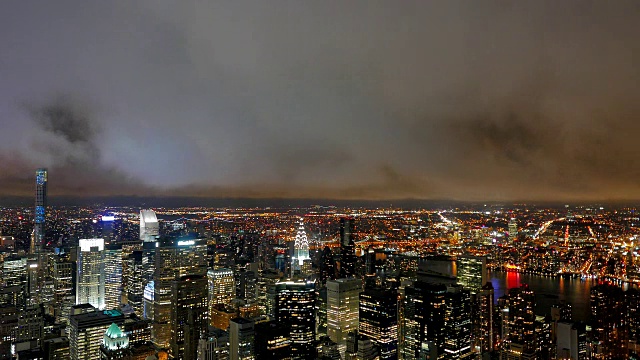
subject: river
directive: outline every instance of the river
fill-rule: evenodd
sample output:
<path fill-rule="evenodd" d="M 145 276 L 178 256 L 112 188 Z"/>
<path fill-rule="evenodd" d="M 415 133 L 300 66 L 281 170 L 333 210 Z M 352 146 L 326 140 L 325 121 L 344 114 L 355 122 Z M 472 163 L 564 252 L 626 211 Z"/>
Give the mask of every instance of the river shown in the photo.
<path fill-rule="evenodd" d="M 545 315 L 550 314 L 550 310 L 552 305 L 562 300 L 571 304 L 573 319 L 577 321 L 588 321 L 591 312 L 590 307 L 590 291 L 591 287 L 596 285 L 596 280 L 582 280 L 578 278 L 572 278 L 554 277 L 516 273 L 516 272 L 501 272 L 489 272 L 489 278 L 494 288 L 496 303 L 498 298 L 502 296 L 511 288 L 518 287 L 522 284 L 528 284 L 530 289 L 536 294 L 536 314 L 541 315 Z"/>

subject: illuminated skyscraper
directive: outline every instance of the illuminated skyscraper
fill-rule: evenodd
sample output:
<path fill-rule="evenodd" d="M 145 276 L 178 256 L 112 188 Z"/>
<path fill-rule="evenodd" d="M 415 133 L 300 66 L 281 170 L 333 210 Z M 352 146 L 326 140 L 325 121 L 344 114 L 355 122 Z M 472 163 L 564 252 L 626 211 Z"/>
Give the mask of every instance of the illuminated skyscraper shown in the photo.
<path fill-rule="evenodd" d="M 315 303 L 316 299 L 313 282 L 299 281 L 285 281 L 276 284 L 277 299 L 276 304 L 276 320 L 283 325 L 290 329 L 291 352 L 293 359 L 315 359 L 316 353 L 314 344 L 316 324 Z"/>
<path fill-rule="evenodd" d="M 34 227 L 31 248 L 31 253 L 41 252 L 44 239 L 47 199 L 47 176 L 48 174 L 47 169 L 37 169 L 36 174 L 35 208 Z"/>
<path fill-rule="evenodd" d="M 327 282 L 327 332 L 330 339 L 340 346 L 345 346 L 348 332 L 358 330 L 359 299 L 359 295 L 362 291 L 362 280 L 355 278 L 331 280 Z"/>
<path fill-rule="evenodd" d="M 58 323 L 67 323 L 69 318 L 69 313 L 70 309 L 75 303 L 73 284 L 73 264 L 70 262 L 56 261 L 53 266 L 54 267 L 53 271 L 54 291 L 55 291 L 54 300 L 56 305 L 54 310 L 54 314 Z"/>
<path fill-rule="evenodd" d="M 535 306 L 535 295 L 525 284 L 519 288 L 513 288 L 509 290 L 508 299 L 508 303 L 503 320 L 505 331 L 503 334 L 502 351 L 502 355 L 509 359 L 536 359 L 536 342 L 535 323 L 536 317 L 534 312 Z"/>
<path fill-rule="evenodd" d="M 479 293 L 487 282 L 487 278 L 486 257 L 470 256 L 459 256 L 456 262 L 457 276 L 457 283 L 461 285 L 468 290 L 475 294 Z"/>
<path fill-rule="evenodd" d="M 197 238 L 194 234 L 190 236 L 164 237 L 159 240 L 155 256 L 156 262 L 154 278 L 154 304 L 152 334 L 153 341 L 157 346 L 167 349 L 171 347 L 172 311 L 176 310 L 172 305 L 172 288 L 173 282 L 185 276 L 198 275 L 207 276 L 207 244 L 206 239 Z M 206 300 L 206 285 L 203 294 Z"/>
<path fill-rule="evenodd" d="M 101 355 L 100 347 L 103 342 L 103 338 L 105 333 L 114 322 L 116 325 L 124 323 L 125 319 L 124 315 L 120 312 L 116 310 L 97 311 L 93 308 L 89 308 L 86 312 L 70 316 L 69 329 L 70 360 L 91 360 L 100 359 Z"/>
<path fill-rule="evenodd" d="M 159 226 L 156 214 L 153 210 L 148 209 L 144 209 L 140 211 L 140 240 L 144 242 L 155 242 L 159 234 Z"/>
<path fill-rule="evenodd" d="M 381 360 L 389 360 L 398 359 L 398 333 L 397 292 L 390 290 L 375 288 L 367 288 L 364 292 L 360 294 L 359 309 L 359 334 L 372 340 L 379 350 L 379 355 Z"/>
<path fill-rule="evenodd" d="M 483 317 L 481 313 L 481 294 L 483 287 L 487 282 L 487 278 L 486 257 L 472 256 L 459 256 L 456 261 L 457 277 L 457 283 L 463 286 L 467 290 L 471 292 L 471 298 L 472 338 L 474 342 L 474 346 L 480 347 L 481 338 L 486 334 L 482 332 L 481 320 Z"/>
<path fill-rule="evenodd" d="M 518 228 L 517 219 L 515 218 L 511 218 L 508 224 L 509 238 L 512 241 L 516 240 L 518 235 Z"/>
<path fill-rule="evenodd" d="M 150 280 L 144 288 L 143 298 L 142 303 L 143 301 L 143 318 L 153 321 L 154 315 L 153 317 L 154 308 L 155 304 L 154 303 L 155 290 L 154 281 Z"/>
<path fill-rule="evenodd" d="M 470 293 L 458 285 L 451 285 L 417 282 L 410 286 L 406 287 L 402 305 L 403 317 L 402 331 L 404 338 L 400 352 L 402 359 L 453 359 L 468 358 L 472 355 L 471 339 Z"/>
<path fill-rule="evenodd" d="M 139 231 L 140 239 L 142 242 L 142 255 L 141 259 L 142 263 L 141 274 L 140 278 L 141 284 L 136 285 L 136 288 L 144 288 L 149 281 L 153 280 L 155 270 L 156 262 L 155 256 L 156 254 L 157 241 L 159 240 L 159 225 L 156 214 L 153 210 L 147 209 L 140 210 L 140 227 Z"/>
<path fill-rule="evenodd" d="M 598 350 L 598 359 L 624 359 L 628 358 L 628 340 L 629 336 L 628 327 L 629 323 L 627 313 L 628 309 L 626 304 L 624 291 L 618 286 L 606 284 L 602 284 L 591 288 L 591 304 L 592 316 L 596 338 Z"/>
<path fill-rule="evenodd" d="M 202 336 L 206 335 L 208 323 L 207 296 L 207 278 L 203 275 L 187 275 L 171 282 L 171 291 L 172 295 L 171 304 L 171 345 L 172 355 L 178 359 L 195 359 L 197 352 L 197 346 L 198 340 Z"/>
<path fill-rule="evenodd" d="M 98 309 L 105 309 L 105 278 L 104 255 L 104 239 L 80 239 L 77 251 L 77 269 L 76 292 L 76 304 L 81 304 L 88 303 Z"/>
<path fill-rule="evenodd" d="M 123 259 L 123 263 L 127 266 L 123 266 L 124 290 L 127 298 L 127 302 L 134 310 L 138 316 L 143 316 L 144 311 L 143 306 L 143 297 L 146 284 L 147 284 L 143 265 L 143 251 L 139 250 L 135 250 Z"/>
<path fill-rule="evenodd" d="M 306 261 L 310 261 L 309 250 L 309 244 L 307 236 L 304 227 L 303 221 L 301 218 L 300 221 L 294 244 L 294 254 L 292 258 L 292 272 L 300 272 L 302 271 Z"/>
<path fill-rule="evenodd" d="M 445 313 L 444 330 L 445 338 L 443 351 L 444 359 L 471 359 L 473 355 L 471 332 L 472 328 L 471 319 L 471 296 L 470 292 L 459 285 L 452 285 L 447 287 L 447 291 L 445 295 Z"/>
<path fill-rule="evenodd" d="M 121 245 L 112 244 L 106 246 L 104 253 L 105 283 L 105 309 L 116 309 L 120 307 L 122 300 L 122 249 Z"/>
<path fill-rule="evenodd" d="M 214 306 L 221 304 L 227 306 L 235 297 L 236 293 L 236 289 L 234 275 L 232 269 L 223 269 L 213 270 L 209 269 L 207 273 L 208 281 L 208 305 L 210 315 Z"/>

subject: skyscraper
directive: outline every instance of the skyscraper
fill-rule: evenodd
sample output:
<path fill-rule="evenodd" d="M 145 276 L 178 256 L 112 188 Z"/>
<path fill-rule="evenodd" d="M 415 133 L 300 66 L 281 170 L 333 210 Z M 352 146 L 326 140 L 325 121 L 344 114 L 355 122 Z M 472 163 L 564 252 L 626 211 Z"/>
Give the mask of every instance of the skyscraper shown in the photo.
<path fill-rule="evenodd" d="M 122 267 L 123 263 L 122 258 L 122 245 L 111 244 L 105 246 L 104 255 L 105 281 L 105 309 L 116 309 L 120 307 L 122 300 Z"/>
<path fill-rule="evenodd" d="M 488 280 L 487 278 L 486 257 L 472 256 L 459 256 L 456 262 L 457 278 L 457 282 L 472 293 L 475 294 L 479 293 Z"/>
<path fill-rule="evenodd" d="M 71 306 L 75 304 L 73 284 L 73 265 L 71 262 L 57 261 L 54 263 L 53 276 L 55 293 L 54 300 L 57 306 L 55 307 L 54 314 L 58 323 L 67 323 L 69 318 L 69 313 Z"/>
<path fill-rule="evenodd" d="M 139 250 L 135 250 L 123 259 L 123 267 L 124 289 L 127 299 L 128 304 L 132 307 L 138 316 L 142 316 L 144 312 L 143 307 L 143 297 L 145 288 L 147 281 L 144 273 L 143 260 L 143 251 Z"/>
<path fill-rule="evenodd" d="M 122 324 L 125 320 L 124 315 L 117 310 L 97 311 L 94 309 L 88 309 L 90 311 L 70 316 L 69 336 L 71 360 L 92 360 L 100 358 L 100 346 L 103 340 L 104 335 L 108 328 L 114 323 L 117 325 Z"/>
<path fill-rule="evenodd" d="M 292 258 L 292 273 L 298 272 L 302 272 L 305 262 L 310 260 L 309 251 L 309 244 L 308 239 L 306 233 L 304 229 L 304 224 L 301 218 L 296 235 L 294 245 L 294 254 Z"/>
<path fill-rule="evenodd" d="M 207 273 L 208 280 L 209 312 L 211 315 L 213 306 L 220 304 L 227 305 L 235 298 L 236 293 L 236 289 L 234 275 L 232 269 L 222 269 L 214 270 L 210 269 Z"/>
<path fill-rule="evenodd" d="M 140 240 L 144 242 L 155 242 L 159 234 L 159 225 L 158 220 L 156 214 L 153 210 L 148 209 L 144 209 L 140 211 Z"/>
<path fill-rule="evenodd" d="M 509 239 L 512 241 L 516 240 L 518 235 L 518 228 L 517 219 L 513 217 L 509 221 L 508 225 Z"/>
<path fill-rule="evenodd" d="M 352 226 L 353 218 L 349 217 L 342 217 L 340 220 L 340 245 L 343 246 L 348 246 L 351 241 L 352 230 Z"/>
<path fill-rule="evenodd" d="M 80 239 L 77 251 L 77 269 L 76 292 L 76 304 L 81 304 L 88 303 L 98 309 L 105 309 L 105 278 L 104 255 L 104 239 Z"/>
<path fill-rule="evenodd" d="M 235 318 L 230 320 L 229 333 L 229 350 L 230 360 L 255 360 L 255 337 L 254 322 L 244 318 Z"/>
<path fill-rule="evenodd" d="M 527 285 L 524 285 L 519 288 L 513 288 L 509 290 L 508 299 L 508 305 L 505 318 L 506 322 L 505 332 L 503 335 L 502 347 L 503 346 L 502 354 L 510 359 L 533 359 L 537 358 L 536 347 L 535 321 L 536 317 L 534 312 L 535 306 L 535 294 L 529 289 Z"/>
<path fill-rule="evenodd" d="M 315 339 L 316 318 L 315 313 L 315 299 L 314 282 L 301 281 L 290 281 L 280 282 L 276 284 L 277 299 L 276 304 L 276 320 L 290 329 L 289 333 L 291 341 L 291 354 L 294 359 L 314 359 L 316 355 L 314 343 Z"/>
<path fill-rule="evenodd" d="M 398 332 L 397 293 L 392 290 L 388 290 L 380 288 L 367 288 L 360 294 L 359 309 L 359 334 L 372 340 L 379 350 L 379 355 L 381 360 L 391 360 L 398 359 Z"/>
<path fill-rule="evenodd" d="M 412 359 L 420 359 L 429 356 L 436 359 L 438 355 L 438 349 L 442 349 L 444 345 L 444 333 L 445 301 L 446 285 L 442 284 L 432 284 L 421 282 L 415 282 L 414 284 L 405 288 L 405 294 L 402 305 L 403 317 L 402 329 L 403 339 L 403 343 L 400 352 L 402 358 L 407 360 Z"/>
<path fill-rule="evenodd" d="M 445 359 L 470 359 L 473 355 L 471 331 L 472 330 L 471 317 L 471 296 L 470 292 L 459 285 L 452 285 L 447 287 L 447 291 L 445 295 L 445 312 L 444 331 L 445 337 L 443 353 Z"/>
<path fill-rule="evenodd" d="M 624 291 L 618 286 L 606 284 L 602 284 L 591 288 L 591 306 L 593 323 L 593 327 L 596 337 L 599 358 L 604 359 L 622 359 L 628 357 L 628 318 L 627 313 L 628 309 L 626 304 Z"/>
<path fill-rule="evenodd" d="M 44 239 L 46 215 L 47 197 L 47 182 L 48 173 L 47 169 L 42 168 L 36 170 L 36 182 L 34 227 L 31 248 L 31 253 L 41 252 Z"/>
<path fill-rule="evenodd" d="M 479 348 L 481 353 L 486 353 L 494 350 L 495 342 L 497 333 L 494 327 L 494 289 L 491 282 L 487 282 L 483 287 L 479 295 L 480 310 L 478 315 L 479 319 L 479 327 L 480 331 L 475 334 L 477 336 L 476 343 Z"/>
<path fill-rule="evenodd" d="M 327 281 L 327 332 L 330 339 L 340 346 L 345 346 L 348 332 L 358 330 L 359 299 L 359 295 L 362 291 L 362 280 L 355 278 L 341 279 Z"/>
<path fill-rule="evenodd" d="M 172 283 L 185 276 L 196 275 L 207 276 L 207 243 L 205 239 L 198 238 L 195 234 L 184 236 L 167 236 L 159 239 L 155 257 L 156 262 L 154 278 L 154 304 L 152 334 L 153 342 L 161 348 L 171 348 L 171 332 L 172 326 L 171 322 L 172 314 L 176 309 L 172 307 Z M 206 296 L 206 285 L 202 295 Z"/>
<path fill-rule="evenodd" d="M 344 217 L 340 219 L 340 277 L 342 278 L 355 277 L 356 260 L 354 239 L 352 237 L 352 230 L 353 218 Z"/>
<path fill-rule="evenodd" d="M 474 347 L 480 347 L 480 338 L 487 334 L 482 332 L 481 321 L 484 315 L 480 314 L 482 308 L 481 300 L 481 295 L 483 287 L 487 282 L 487 278 L 486 257 L 464 255 L 458 257 L 456 263 L 457 283 L 463 286 L 467 290 L 471 292 L 471 304 L 472 332 L 471 336 L 474 342 Z"/>
<path fill-rule="evenodd" d="M 328 280 L 336 280 L 336 268 L 334 256 L 332 250 L 328 247 L 326 245 L 321 254 L 319 268 L 320 268 L 319 275 L 321 285 L 325 285 Z"/>
<path fill-rule="evenodd" d="M 206 335 L 208 325 L 207 292 L 207 278 L 203 275 L 187 275 L 171 282 L 172 289 L 171 310 L 170 325 L 171 323 L 171 338 L 172 354 L 175 358 L 182 359 L 195 359 L 197 352 L 197 343 L 201 336 Z"/>
<path fill-rule="evenodd" d="M 405 295 L 402 306 L 403 316 L 402 332 L 404 337 L 400 353 L 403 359 L 457 359 L 470 357 L 472 353 L 471 344 L 471 330 L 470 293 L 458 285 L 417 282 L 405 288 Z"/>
<path fill-rule="evenodd" d="M 143 283 L 136 285 L 136 288 L 144 288 L 148 282 L 148 281 L 153 280 L 155 270 L 156 262 L 155 256 L 156 252 L 157 242 L 159 239 L 159 225 L 156 214 L 153 210 L 147 209 L 140 210 L 140 222 L 139 235 L 142 242 L 142 273 L 140 277 L 141 282 Z"/>

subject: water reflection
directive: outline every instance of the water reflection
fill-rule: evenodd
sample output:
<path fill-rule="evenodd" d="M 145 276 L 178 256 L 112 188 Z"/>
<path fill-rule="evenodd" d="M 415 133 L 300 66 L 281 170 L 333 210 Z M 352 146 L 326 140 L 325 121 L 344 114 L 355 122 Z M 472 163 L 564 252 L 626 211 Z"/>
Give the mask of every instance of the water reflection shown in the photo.
<path fill-rule="evenodd" d="M 499 297 L 504 295 L 510 288 L 518 287 L 524 284 L 528 284 L 531 290 L 535 291 L 536 297 L 536 313 L 540 315 L 545 315 L 550 314 L 550 310 L 552 305 L 563 300 L 571 304 L 574 320 L 587 321 L 590 314 L 590 288 L 596 284 L 593 279 L 583 280 L 576 278 L 561 278 L 545 276 L 525 274 L 521 274 L 513 272 L 490 272 L 490 280 L 494 288 L 496 302 Z"/>

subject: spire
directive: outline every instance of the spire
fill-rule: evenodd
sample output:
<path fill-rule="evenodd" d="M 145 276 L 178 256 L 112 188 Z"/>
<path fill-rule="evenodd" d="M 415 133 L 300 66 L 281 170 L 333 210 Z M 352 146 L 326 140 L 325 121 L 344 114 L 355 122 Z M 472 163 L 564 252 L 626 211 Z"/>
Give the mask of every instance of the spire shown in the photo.
<path fill-rule="evenodd" d="M 304 225 L 301 218 L 300 218 L 300 222 L 296 236 L 294 245 L 296 250 L 308 250 L 309 248 L 308 238 L 304 229 Z"/>

